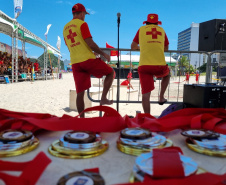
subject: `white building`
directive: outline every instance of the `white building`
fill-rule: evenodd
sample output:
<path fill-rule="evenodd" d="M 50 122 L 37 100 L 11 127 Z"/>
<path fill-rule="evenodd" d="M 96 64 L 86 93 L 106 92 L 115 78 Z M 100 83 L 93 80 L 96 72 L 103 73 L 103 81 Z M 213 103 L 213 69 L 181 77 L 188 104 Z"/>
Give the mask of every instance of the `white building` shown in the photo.
<path fill-rule="evenodd" d="M 192 23 L 190 28 L 188 28 L 178 33 L 178 41 L 177 50 L 180 51 L 198 51 L 199 41 L 199 23 Z M 202 57 L 204 56 L 202 54 L 198 54 L 192 53 L 194 54 L 187 53 L 182 55 L 187 56 L 190 61 L 190 64 L 194 66 L 198 66 L 203 64 L 206 60 L 206 57 Z"/>

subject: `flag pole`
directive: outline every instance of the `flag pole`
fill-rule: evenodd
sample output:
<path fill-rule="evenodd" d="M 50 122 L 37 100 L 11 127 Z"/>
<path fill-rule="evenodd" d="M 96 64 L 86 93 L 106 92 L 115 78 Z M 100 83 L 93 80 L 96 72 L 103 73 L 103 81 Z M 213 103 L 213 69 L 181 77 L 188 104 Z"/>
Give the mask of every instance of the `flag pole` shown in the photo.
<path fill-rule="evenodd" d="M 52 67 L 51 61 L 50 54 L 48 51 L 48 44 L 47 47 L 47 53 L 49 54 L 49 58 L 50 62 L 51 73 L 53 77 L 53 81 L 54 79 L 54 77 Z M 48 43 L 47 34 L 48 36 L 48 32 L 51 26 L 51 25 L 50 23 L 47 27 L 47 30 L 45 34 L 44 35 L 46 36 L 46 40 Z M 48 62 L 47 63 L 48 65 Z"/>
<path fill-rule="evenodd" d="M 119 113 L 119 105 L 120 91 L 120 68 L 119 53 L 119 33 L 120 19 L 121 14 L 119 13 L 117 13 L 117 18 L 118 16 L 117 21 L 118 25 L 117 23 L 118 27 L 118 60 L 117 64 L 118 70 L 117 85 L 117 103 L 116 107 L 117 106 L 116 108 Z"/>
<path fill-rule="evenodd" d="M 53 81 L 54 79 L 54 77 L 52 67 L 51 61 L 50 54 L 48 51 L 48 47 L 47 50 L 47 51 L 49 55 L 50 65 L 51 69 L 51 73 L 53 77 Z M 47 40 L 47 39 L 46 38 L 46 40 Z"/>

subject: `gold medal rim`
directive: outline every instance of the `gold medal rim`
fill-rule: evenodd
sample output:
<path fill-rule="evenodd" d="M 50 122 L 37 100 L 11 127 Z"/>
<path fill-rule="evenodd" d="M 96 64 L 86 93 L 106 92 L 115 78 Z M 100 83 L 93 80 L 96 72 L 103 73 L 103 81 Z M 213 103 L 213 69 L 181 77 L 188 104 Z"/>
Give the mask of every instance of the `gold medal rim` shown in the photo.
<path fill-rule="evenodd" d="M 4 150 L 6 151 L 0 151 L 0 158 L 3 157 L 8 157 L 15 156 L 27 153 L 35 149 L 39 145 L 39 141 L 38 138 L 35 137 L 32 143 L 29 145 L 19 149 L 18 150 L 10 151 Z"/>
<path fill-rule="evenodd" d="M 102 154 L 107 150 L 109 145 L 107 141 L 103 140 L 101 141 L 105 144 L 102 144 L 98 151 L 93 151 L 90 153 L 81 153 L 83 152 L 71 154 L 60 151 L 54 150 L 53 146 L 52 145 L 48 148 L 48 152 L 54 156 L 62 158 L 77 159 L 83 159 L 90 158 L 98 156 Z"/>
<path fill-rule="evenodd" d="M 108 145 L 107 141 L 103 140 L 102 140 L 100 145 L 97 147 L 95 147 L 87 149 L 73 149 L 61 146 L 60 145 L 60 140 L 58 140 L 54 141 L 51 145 L 53 150 L 54 150 L 60 153 L 71 155 L 89 155 L 101 152 L 105 147 L 108 147 Z"/>
<path fill-rule="evenodd" d="M 213 156 L 222 157 L 226 157 L 226 151 L 220 151 L 212 150 L 205 148 L 202 147 L 198 145 L 189 143 L 189 139 L 188 137 L 185 141 L 188 148 L 198 153 L 200 153 L 206 155 Z"/>
<path fill-rule="evenodd" d="M 133 146 L 126 145 L 122 143 L 118 140 L 117 143 L 117 148 L 122 152 L 130 155 L 134 155 L 137 156 L 143 153 L 152 151 L 152 149 L 157 148 L 163 148 L 173 146 L 173 144 L 172 140 L 168 139 L 167 139 L 165 144 L 163 145 L 157 146 L 159 147 L 154 147 L 149 149 L 143 148 L 145 149 L 139 148 L 137 148 Z"/>

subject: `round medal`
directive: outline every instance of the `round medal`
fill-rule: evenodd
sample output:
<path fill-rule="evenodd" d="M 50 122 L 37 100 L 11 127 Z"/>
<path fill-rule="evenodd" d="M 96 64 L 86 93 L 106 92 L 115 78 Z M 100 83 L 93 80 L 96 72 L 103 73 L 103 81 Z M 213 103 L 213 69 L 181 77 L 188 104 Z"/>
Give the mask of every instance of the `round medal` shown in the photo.
<path fill-rule="evenodd" d="M 219 134 L 215 132 L 209 130 L 201 129 L 187 129 L 189 130 L 185 130 L 181 132 L 181 134 L 187 137 L 195 138 L 199 139 L 197 138 L 215 138 L 219 137 Z"/>
<path fill-rule="evenodd" d="M 73 132 L 69 132 L 65 134 L 64 139 L 66 141 L 70 143 L 90 143 L 95 141 L 96 139 L 96 134 L 94 132 L 88 131 L 71 131 Z"/>
<path fill-rule="evenodd" d="M 84 171 L 78 171 L 80 172 L 76 172 L 70 173 L 60 178 L 57 184 L 58 185 L 105 185 L 104 179 L 102 177 L 99 173 L 96 173 Z"/>
<path fill-rule="evenodd" d="M 152 135 L 150 131 L 146 129 L 140 128 L 127 128 L 123 130 L 120 133 L 121 138 L 134 139 L 138 139 L 136 140 L 142 139 L 146 139 L 151 137 Z"/>
<path fill-rule="evenodd" d="M 10 129 L 8 130 L 7 130 L 0 132 L 0 142 L 5 143 L 5 144 L 10 142 L 11 143 L 16 143 L 25 141 L 31 139 L 33 135 L 32 132 L 24 130 L 16 130 Z"/>

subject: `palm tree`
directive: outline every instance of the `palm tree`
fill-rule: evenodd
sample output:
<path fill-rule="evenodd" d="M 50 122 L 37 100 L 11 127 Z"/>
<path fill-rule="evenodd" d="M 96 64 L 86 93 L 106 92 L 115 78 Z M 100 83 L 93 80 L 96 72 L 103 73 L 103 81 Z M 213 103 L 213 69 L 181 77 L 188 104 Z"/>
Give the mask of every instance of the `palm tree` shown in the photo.
<path fill-rule="evenodd" d="M 178 64 L 180 75 L 185 75 L 185 72 L 190 72 L 189 68 L 190 66 L 189 65 L 189 61 L 187 56 L 181 56 L 179 60 L 178 59 Z"/>

